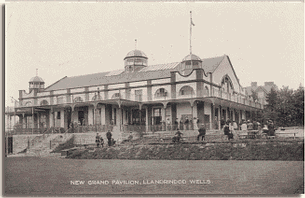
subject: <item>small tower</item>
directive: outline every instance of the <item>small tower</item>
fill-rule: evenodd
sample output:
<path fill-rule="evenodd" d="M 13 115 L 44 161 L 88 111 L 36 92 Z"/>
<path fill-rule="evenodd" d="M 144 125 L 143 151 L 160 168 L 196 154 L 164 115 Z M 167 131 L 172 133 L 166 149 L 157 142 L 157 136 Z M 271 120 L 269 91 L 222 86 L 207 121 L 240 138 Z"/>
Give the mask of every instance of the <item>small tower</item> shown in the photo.
<path fill-rule="evenodd" d="M 148 65 L 147 62 L 148 59 L 145 53 L 141 51 L 136 49 L 137 47 L 137 40 L 135 40 L 135 50 L 133 50 L 128 53 L 124 59 L 124 62 L 125 72 L 135 72 L 140 70 Z"/>
<path fill-rule="evenodd" d="M 188 74 L 194 69 L 198 68 L 202 68 L 202 61 L 197 55 L 193 54 L 190 54 L 188 55 L 182 60 L 181 65 L 181 70 L 184 75 Z"/>
<path fill-rule="evenodd" d="M 42 78 L 38 76 L 38 69 L 36 69 L 36 76 L 31 78 L 29 82 L 29 94 L 32 90 L 36 90 L 38 92 L 42 91 L 44 88 L 45 83 Z"/>

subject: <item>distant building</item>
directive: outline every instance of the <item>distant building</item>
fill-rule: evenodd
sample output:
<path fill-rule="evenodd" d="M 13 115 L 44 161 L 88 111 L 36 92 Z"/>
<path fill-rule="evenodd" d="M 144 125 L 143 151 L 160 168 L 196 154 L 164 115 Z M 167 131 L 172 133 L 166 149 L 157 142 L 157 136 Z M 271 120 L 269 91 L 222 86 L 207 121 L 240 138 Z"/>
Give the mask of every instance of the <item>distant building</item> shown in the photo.
<path fill-rule="evenodd" d="M 124 59 L 124 65 L 121 70 L 69 77 L 65 76 L 44 89 L 44 80 L 36 75 L 29 82 L 29 93 L 24 90 L 19 90 L 19 103 L 13 114 L 19 116 L 19 124 L 18 133 L 29 132 L 35 133 L 60 127 L 66 130 L 77 127 L 83 127 L 82 130 L 91 131 L 105 131 L 115 125 L 121 131 L 160 131 L 177 129 L 176 123 L 184 123 L 180 126 L 184 130 L 194 129 L 200 123 L 205 124 L 208 129 L 220 129 L 220 119 L 231 120 L 239 122 L 243 119 L 250 119 L 254 113 L 262 110 L 263 105 L 247 97 L 244 89 L 240 84 L 230 60 L 227 55 L 211 58 L 202 59 L 193 54 L 189 54 L 179 62 L 152 65 L 148 65 L 148 57 L 141 50 L 131 50 Z"/>
<path fill-rule="evenodd" d="M 267 104 L 266 99 L 267 94 L 270 93 L 270 92 L 272 88 L 277 91 L 278 91 L 278 89 L 277 85 L 274 84 L 274 82 L 266 82 L 265 81 L 264 86 L 257 86 L 257 82 L 251 82 L 251 86 L 244 88 L 246 89 L 246 93 L 249 97 L 250 96 L 252 95 L 252 91 L 256 93 L 258 97 L 260 103 L 264 105 L 266 105 Z"/>

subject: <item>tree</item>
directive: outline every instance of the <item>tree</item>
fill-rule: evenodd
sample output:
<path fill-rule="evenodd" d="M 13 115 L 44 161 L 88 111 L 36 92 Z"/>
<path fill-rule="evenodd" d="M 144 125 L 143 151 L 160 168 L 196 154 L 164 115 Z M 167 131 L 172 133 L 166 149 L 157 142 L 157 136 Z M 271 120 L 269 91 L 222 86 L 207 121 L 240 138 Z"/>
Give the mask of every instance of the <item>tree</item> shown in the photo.
<path fill-rule="evenodd" d="M 303 125 L 304 127 L 304 87 L 300 86 L 293 94 L 293 99 L 294 113 L 293 118 L 295 122 L 296 125 Z"/>
<path fill-rule="evenodd" d="M 276 109 L 277 105 L 278 96 L 276 90 L 275 91 L 272 87 L 271 92 L 266 95 L 266 100 L 267 104 L 265 106 L 263 114 L 264 122 L 265 122 L 270 119 L 274 121 L 277 120 L 278 116 Z"/>
<path fill-rule="evenodd" d="M 277 114 L 278 112 L 277 123 L 281 126 L 290 126 L 295 125 L 293 117 L 295 116 L 295 112 L 293 96 L 293 90 L 283 86 L 281 90 L 278 91 L 278 94 L 276 108 Z"/>

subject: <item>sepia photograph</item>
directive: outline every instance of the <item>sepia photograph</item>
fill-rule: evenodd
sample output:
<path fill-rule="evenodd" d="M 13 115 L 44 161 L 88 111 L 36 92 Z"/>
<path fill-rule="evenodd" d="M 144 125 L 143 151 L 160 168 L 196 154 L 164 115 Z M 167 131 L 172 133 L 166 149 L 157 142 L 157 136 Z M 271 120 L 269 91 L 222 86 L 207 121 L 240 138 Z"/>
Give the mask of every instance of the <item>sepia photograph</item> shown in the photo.
<path fill-rule="evenodd" d="M 4 7 L 4 90 L 3 177 L 3 196 L 77 196 L 81 195 L 120 196 L 171 195 L 176 196 L 213 195 L 274 195 L 284 196 L 304 194 L 304 3 L 300 1 L 288 2 L 207 2 L 194 1 L 180 2 L 56 1 L 27 2 L 7 1 Z"/>

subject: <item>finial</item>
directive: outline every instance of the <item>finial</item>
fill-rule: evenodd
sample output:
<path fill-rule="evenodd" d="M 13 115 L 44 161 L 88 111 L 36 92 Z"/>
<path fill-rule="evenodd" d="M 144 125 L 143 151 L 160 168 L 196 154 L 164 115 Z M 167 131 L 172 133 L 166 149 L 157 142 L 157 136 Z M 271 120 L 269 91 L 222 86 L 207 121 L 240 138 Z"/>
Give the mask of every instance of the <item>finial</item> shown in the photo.
<path fill-rule="evenodd" d="M 137 39 L 135 39 L 135 51 L 137 48 Z"/>
<path fill-rule="evenodd" d="M 38 76 L 38 68 L 36 68 L 36 76 Z"/>

